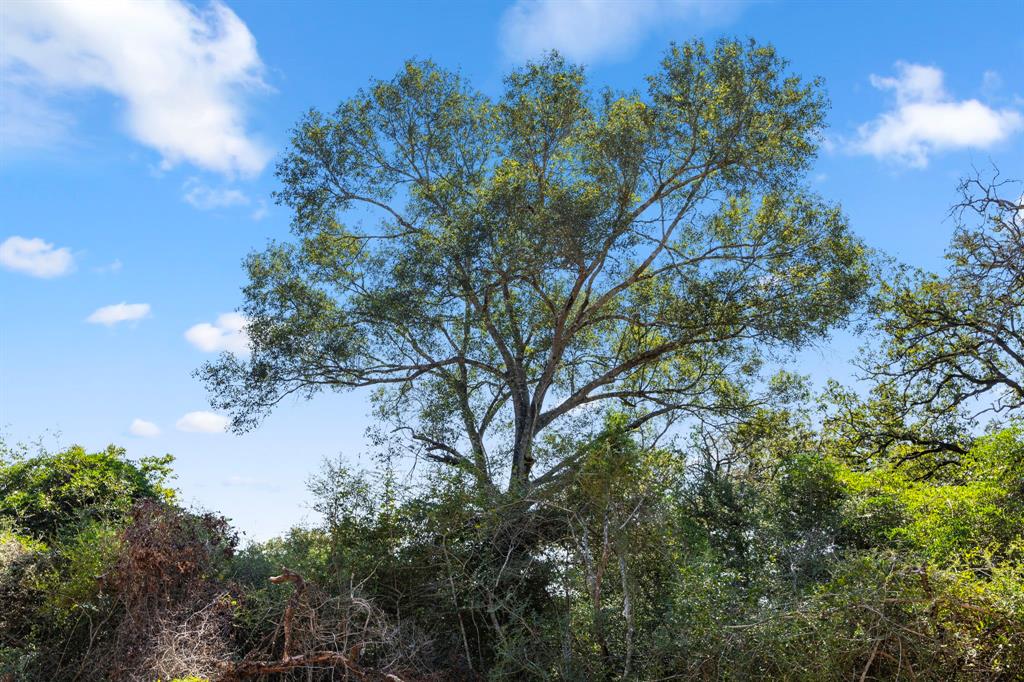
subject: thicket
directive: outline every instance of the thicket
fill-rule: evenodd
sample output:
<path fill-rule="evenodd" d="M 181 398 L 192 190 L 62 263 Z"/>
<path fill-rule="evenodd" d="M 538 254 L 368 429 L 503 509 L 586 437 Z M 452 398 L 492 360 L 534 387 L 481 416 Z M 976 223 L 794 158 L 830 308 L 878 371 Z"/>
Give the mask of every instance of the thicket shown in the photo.
<path fill-rule="evenodd" d="M 42 518 L 5 509 L 0 544 L 0 664 L 13 679 L 154 680 L 197 675 L 204 679 L 797 679 L 1018 680 L 1024 657 L 1024 428 L 1015 424 L 978 438 L 956 470 L 926 479 L 893 462 L 865 468 L 849 464 L 799 410 L 762 413 L 723 440 L 697 439 L 680 451 L 642 449 L 610 420 L 604 434 L 588 446 L 578 473 L 560 494 L 523 503 L 480 498 L 463 475 L 437 474 L 410 487 L 391 472 L 365 474 L 331 462 L 310 482 L 324 523 L 241 549 L 224 519 L 182 509 L 164 495 L 142 488 L 131 503 L 91 496 L 96 510 L 50 534 L 27 527 Z M 71 467 L 109 493 L 119 489 L 115 477 L 138 468 L 120 457 L 117 465 L 74 449 L 32 458 L 33 467 Z M 0 490 L 22 470 L 27 460 L 9 456 L 0 469 Z M 30 489 L 40 507 L 61 515 L 49 489 Z"/>

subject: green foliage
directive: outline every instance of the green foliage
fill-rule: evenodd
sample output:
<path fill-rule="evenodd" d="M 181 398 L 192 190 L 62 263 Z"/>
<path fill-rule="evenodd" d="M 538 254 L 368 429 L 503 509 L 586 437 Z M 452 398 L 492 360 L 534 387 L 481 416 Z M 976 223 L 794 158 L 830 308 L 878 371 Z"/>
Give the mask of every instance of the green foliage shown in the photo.
<path fill-rule="evenodd" d="M 112 520 L 123 516 L 138 499 L 174 500 L 174 493 L 166 484 L 170 471 L 171 456 L 141 458 L 137 463 L 126 459 L 124 449 L 111 446 L 101 452 L 89 453 L 78 445 L 57 453 L 44 453 L 34 456 L 10 453 L 0 463 L 0 516 L 28 535 L 48 540 L 65 533 L 74 533 L 79 526 L 94 520 Z"/>
<path fill-rule="evenodd" d="M 221 646 L 210 623 L 225 622 L 215 592 L 224 589 L 223 574 L 235 540 L 226 523 L 212 516 L 188 513 L 172 505 L 175 493 L 164 484 L 171 475 L 170 456 L 128 461 L 123 450 L 112 446 L 95 454 L 76 446 L 61 452 L 30 456 L 6 448 L 0 466 L 0 598 L 5 607 L 0 614 L 0 675 L 13 674 L 18 680 L 79 679 L 138 679 L 143 670 L 168 671 L 185 664 L 197 672 L 213 671 L 209 652 Z M 187 643 L 179 635 L 169 653 L 167 637 L 185 616 L 199 625 L 206 644 L 183 653 L 173 649 Z"/>
<path fill-rule="evenodd" d="M 286 395 L 312 396 L 321 390 L 375 386 L 376 414 L 427 459 L 466 471 L 483 493 L 504 489 L 496 476 L 510 474 L 508 490 L 518 493 L 568 477 L 571 463 L 548 442 L 576 434 L 589 409 L 626 413 L 629 430 L 684 415 L 708 419 L 749 409 L 765 350 L 798 348 L 841 324 L 868 284 L 864 247 L 850 232 L 841 211 L 803 187 L 827 107 L 819 84 L 787 73 L 788 65 L 770 46 L 726 40 L 711 46 L 696 41 L 670 48 L 645 92 L 592 92 L 585 71 L 555 54 L 510 72 L 499 97 L 487 98 L 458 75 L 429 62 L 408 61 L 394 78 L 374 82 L 327 114 L 312 110 L 298 125 L 279 168 L 279 201 L 293 210 L 294 243 L 272 245 L 249 259 L 244 308 L 253 345 L 249 361 L 228 355 L 200 370 L 216 405 L 232 412 L 235 429 L 250 429 Z"/>
<path fill-rule="evenodd" d="M 65 535 L 53 546 L 51 555 L 37 581 L 36 588 L 48 597 L 41 606 L 46 620 L 54 624 L 68 622 L 81 616 L 83 611 L 87 612 L 96 609 L 101 590 L 100 578 L 115 564 L 120 550 L 120 529 L 104 521 L 97 520 L 82 525 L 74 535 Z"/>
<path fill-rule="evenodd" d="M 37 653 L 32 641 L 32 625 L 36 617 L 36 611 L 44 595 L 38 589 L 41 562 L 47 550 L 46 545 L 34 539 L 18 535 L 0 526 L 0 603 L 3 607 L 0 611 L 0 672 L 23 673 Z"/>
<path fill-rule="evenodd" d="M 459 676 L 485 672 L 488 679 L 559 679 L 632 678 L 842 680 L 868 672 L 866 679 L 1011 679 L 1024 654 L 1024 585 L 1020 568 L 1023 524 L 1020 503 L 1022 436 L 1016 427 L 981 439 L 964 460 L 972 463 L 941 478 L 917 479 L 911 470 L 890 465 L 859 470 L 828 454 L 800 411 L 765 412 L 716 442 L 698 439 L 685 463 L 675 452 L 643 448 L 620 428 L 622 417 L 610 419 L 602 435 L 582 447 L 577 475 L 559 496 L 535 498 L 529 508 L 493 505 L 464 488 L 457 479 L 438 478 L 418 490 L 397 487 L 391 475 L 373 477 L 330 464 L 313 485 L 327 520 L 322 530 L 294 530 L 286 538 L 251 549 L 246 566 L 264 560 L 266 576 L 279 564 L 303 565 L 307 576 L 340 591 L 354 589 L 430 645 L 421 650 L 423 669 Z M 277 601 L 254 581 L 266 634 Z"/>
<path fill-rule="evenodd" d="M 1011 680 L 1024 662 L 1024 427 L 1016 425 L 980 437 L 955 466 L 938 470 L 884 462 L 870 468 L 851 464 L 814 430 L 806 408 L 795 403 L 758 413 L 726 430 L 698 431 L 685 449 L 644 447 L 619 414 L 608 419 L 598 437 L 579 444 L 573 477 L 557 491 L 518 500 L 481 494 L 467 473 L 442 469 L 414 484 L 401 484 L 390 468 L 373 475 L 330 462 L 310 483 L 323 523 L 232 553 L 233 537 L 224 521 L 144 500 L 119 521 L 97 513 L 47 544 L 7 530 L 0 534 L 1 670 L 26 679 L 49 679 L 79 668 L 98 679 L 145 669 L 157 676 L 207 675 L 243 657 L 272 660 L 280 655 L 282 614 L 291 609 L 297 618 L 292 644 L 359 651 L 360 665 L 415 676 L 467 679 L 840 679 Z M 304 577 L 303 597 L 295 602 L 296 589 L 267 581 L 288 568 Z"/>
<path fill-rule="evenodd" d="M 960 561 L 966 564 L 999 562 L 1011 559 L 1022 560 L 1020 542 L 1024 537 L 1024 502 L 1020 495 L 1024 481 L 1024 442 L 1021 427 L 1017 425 L 981 439 L 965 456 L 958 467 L 937 478 L 922 479 L 914 468 L 885 465 L 864 472 L 845 470 L 842 477 L 849 494 L 845 516 L 859 526 L 858 519 L 870 519 L 874 527 L 867 531 L 876 541 L 885 540 L 892 546 L 935 563 Z"/>
<path fill-rule="evenodd" d="M 818 82 L 797 79 L 769 46 L 725 41 L 672 46 L 644 93 L 591 92 L 585 72 L 555 54 L 511 72 L 493 99 L 431 62 L 408 62 L 392 80 L 374 82 L 328 114 L 312 111 L 300 123 L 279 168 L 281 201 L 293 209 L 295 241 L 249 257 L 245 307 L 253 346 L 250 360 L 229 355 L 201 370 L 219 406 L 233 410 L 235 428 L 249 428 L 286 395 L 373 386 L 383 469 L 366 473 L 332 460 L 309 483 L 320 522 L 241 549 L 226 518 L 179 508 L 169 487 L 171 456 L 129 462 L 119 448 L 31 455 L 0 447 L 0 679 L 160 680 L 191 682 L 273 675 L 282 680 L 390 679 L 427 680 L 1020 680 L 1024 664 L 1024 424 L 1011 419 L 1024 404 L 1021 203 L 1000 198 L 1001 185 L 967 181 L 960 210 L 981 217 L 980 227 L 959 224 L 943 277 L 902 269 L 879 282 L 869 309 L 882 339 L 868 365 L 874 380 L 866 393 L 832 382 L 815 401 L 804 378 L 784 371 L 767 377 L 767 363 L 840 325 L 868 284 L 864 252 L 839 210 L 802 187 L 827 106 Z M 409 454 L 443 465 L 402 475 L 391 457 Z M 369 210 L 368 229 L 342 222 L 357 209 Z M 983 413 L 1012 417 L 976 429 Z"/>

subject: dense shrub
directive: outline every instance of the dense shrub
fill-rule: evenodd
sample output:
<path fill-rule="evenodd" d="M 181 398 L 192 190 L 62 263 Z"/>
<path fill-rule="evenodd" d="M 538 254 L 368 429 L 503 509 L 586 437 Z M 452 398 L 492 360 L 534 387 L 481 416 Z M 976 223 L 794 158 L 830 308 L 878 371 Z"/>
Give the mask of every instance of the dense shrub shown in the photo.
<path fill-rule="evenodd" d="M 696 438 L 687 449 L 645 449 L 610 421 L 603 436 L 581 446 L 577 475 L 552 493 L 525 497 L 482 495 L 465 476 L 436 472 L 404 486 L 393 472 L 360 473 L 331 462 L 310 482 L 323 523 L 236 550 L 236 536 L 224 519 L 144 497 L 119 517 L 101 499 L 102 514 L 86 509 L 54 534 L 42 523 L 35 539 L 9 524 L 0 535 L 0 670 L 21 679 L 144 680 L 180 678 L 314 680 L 344 679 L 465 680 L 562 679 L 1015 680 L 1024 666 L 1024 430 L 1015 425 L 981 438 L 956 464 L 936 472 L 883 460 L 870 467 L 849 465 L 798 413 L 766 412 L 720 439 Z"/>
<path fill-rule="evenodd" d="M 66 532 L 49 547 L 8 534 L 3 538 L 4 564 L 0 569 L 0 591 L 11 608 L 5 610 L 0 647 L 0 672 L 16 673 L 26 679 L 138 680 L 144 682 L 193 673 L 212 674 L 221 661 L 230 659 L 233 611 L 237 601 L 225 574 L 237 538 L 222 518 L 207 514 L 194 514 L 155 500 L 138 501 L 119 522 L 96 520 L 80 524 L 74 534 Z"/>
<path fill-rule="evenodd" d="M 102 451 L 91 453 L 76 445 L 57 453 L 45 452 L 32 456 L 22 450 L 0 449 L 0 520 L 6 520 L 21 532 L 34 537 L 51 538 L 63 532 L 73 532 L 78 525 L 93 520 L 112 520 L 126 514 L 136 500 L 145 499 L 173 500 L 173 492 L 165 486 L 173 459 L 169 456 L 146 458 L 134 463 L 126 458 L 124 449 L 111 446 Z"/>

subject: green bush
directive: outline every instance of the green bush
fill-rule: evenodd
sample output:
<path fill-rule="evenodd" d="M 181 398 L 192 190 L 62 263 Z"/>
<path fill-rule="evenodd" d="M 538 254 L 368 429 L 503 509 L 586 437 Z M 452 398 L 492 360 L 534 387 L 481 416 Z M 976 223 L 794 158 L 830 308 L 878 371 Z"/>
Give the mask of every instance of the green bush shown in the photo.
<path fill-rule="evenodd" d="M 5 519 L 21 532 L 32 537 L 48 539 L 65 532 L 74 532 L 78 525 L 95 519 L 113 519 L 124 515 L 138 499 L 156 499 L 171 502 L 175 493 L 165 485 L 170 473 L 171 456 L 144 458 L 135 463 L 127 459 L 123 448 L 110 446 L 105 450 L 89 454 L 80 446 L 73 446 L 64 451 L 28 456 L 23 452 L 7 452 L 0 460 L 0 519 Z"/>
<path fill-rule="evenodd" d="M 603 436 L 582 445 L 576 476 L 550 494 L 524 498 L 484 495 L 461 473 L 433 472 L 414 485 L 401 485 L 390 470 L 374 476 L 331 463 L 310 483 L 323 522 L 234 552 L 234 534 L 223 518 L 189 512 L 144 496 L 124 513 L 102 494 L 73 517 L 49 506 L 50 519 L 63 519 L 44 541 L 25 535 L 15 519 L 43 519 L 43 514 L 8 516 L 0 541 L 0 670 L 28 680 L 60 679 L 79 671 L 88 679 L 128 679 L 142 669 L 164 679 L 202 679 L 238 660 L 278 660 L 283 654 L 283 616 L 293 612 L 291 651 L 327 651 L 356 656 L 365 670 L 393 672 L 403 678 L 517 679 L 848 680 L 1012 680 L 1024 666 L 1024 431 L 1014 426 L 985 436 L 954 465 L 926 476 L 914 467 L 881 462 L 870 468 L 851 466 L 794 414 L 763 414 L 715 445 L 684 450 L 645 449 L 610 422 Z M 282 680 L 332 679 L 329 667 L 283 674 Z M 291 569 L 304 583 L 271 584 L 268 579 Z M 48 485 L 46 496 L 69 500 L 64 486 Z"/>

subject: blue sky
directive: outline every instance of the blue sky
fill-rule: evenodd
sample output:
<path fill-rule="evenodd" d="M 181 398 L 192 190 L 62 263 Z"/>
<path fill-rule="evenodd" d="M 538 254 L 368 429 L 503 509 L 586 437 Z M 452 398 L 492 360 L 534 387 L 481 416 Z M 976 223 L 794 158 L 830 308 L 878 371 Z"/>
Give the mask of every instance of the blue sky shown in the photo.
<path fill-rule="evenodd" d="M 50 446 L 80 443 L 90 448 L 122 444 L 132 456 L 173 452 L 184 499 L 227 514 L 252 538 L 266 538 L 307 517 L 305 481 L 325 456 L 361 460 L 368 408 L 365 394 L 346 394 L 286 405 L 251 434 L 227 435 L 191 371 L 216 352 L 244 347 L 243 321 L 231 313 L 239 305 L 244 255 L 288 234 L 289 214 L 271 201 L 274 160 L 287 145 L 289 128 L 311 107 L 330 109 L 374 77 L 390 77 L 407 57 L 426 57 L 463 72 L 483 91 L 496 94 L 507 69 L 551 47 L 588 66 L 593 84 L 639 89 L 670 41 L 738 35 L 774 44 L 799 75 L 823 77 L 832 102 L 828 137 L 809 181 L 819 192 L 843 205 L 853 228 L 870 245 L 917 266 L 937 269 L 953 225 L 946 218 L 959 176 L 993 161 L 1010 177 L 1024 176 L 1024 2 L 929 3 L 648 1 L 614 2 L 345 3 L 279 2 L 186 3 L 178 2 L 31 3 L 8 0 L 0 8 L 0 419 L 7 440 L 31 440 L 46 433 Z M 853 340 L 844 337 L 800 357 L 793 367 L 816 378 L 846 377 Z"/>

